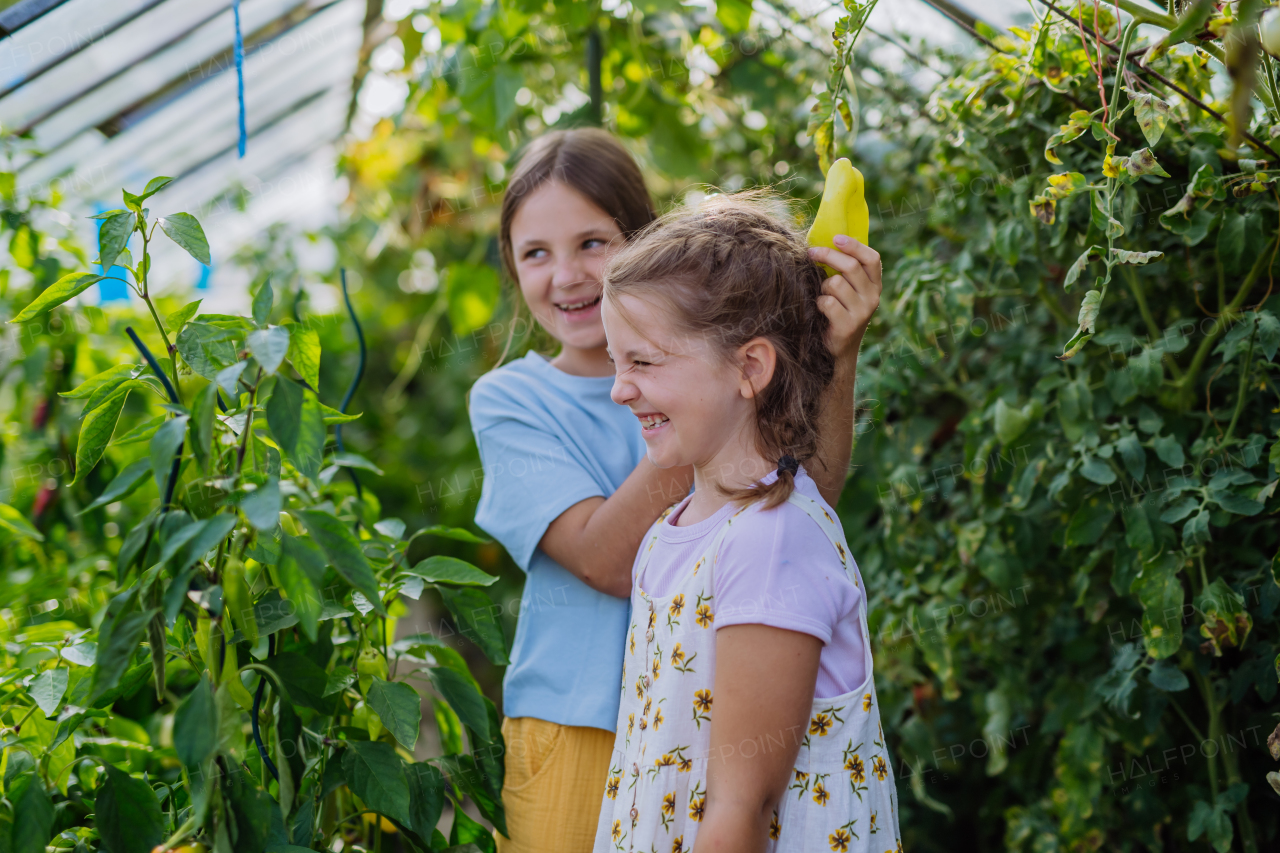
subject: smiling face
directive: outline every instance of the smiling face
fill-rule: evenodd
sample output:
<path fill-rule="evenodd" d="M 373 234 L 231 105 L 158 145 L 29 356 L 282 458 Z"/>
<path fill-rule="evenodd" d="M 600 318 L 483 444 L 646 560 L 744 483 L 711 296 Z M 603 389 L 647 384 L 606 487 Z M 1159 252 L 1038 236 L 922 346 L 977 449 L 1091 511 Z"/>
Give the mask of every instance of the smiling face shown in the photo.
<path fill-rule="evenodd" d="M 668 308 L 643 297 L 624 295 L 603 303 L 603 322 L 607 335 L 609 352 L 615 363 L 615 380 L 611 395 L 614 402 L 627 406 L 640 421 L 649 459 L 660 468 L 694 465 L 698 492 L 711 482 L 732 486 L 748 484 L 763 474 L 757 453 L 754 397 L 772 375 L 772 346 L 759 338 L 727 357 L 708 340 L 697 335 L 681 336 L 671 331 L 677 327 Z"/>
<path fill-rule="evenodd" d="M 607 360 L 604 329 L 601 320 L 602 276 L 610 245 L 620 243 L 621 232 L 613 219 L 579 192 L 557 181 L 548 181 L 526 197 L 512 219 L 511 242 L 520 289 L 536 320 L 564 347 L 552 364 L 574 375 L 607 375 L 613 371 Z"/>

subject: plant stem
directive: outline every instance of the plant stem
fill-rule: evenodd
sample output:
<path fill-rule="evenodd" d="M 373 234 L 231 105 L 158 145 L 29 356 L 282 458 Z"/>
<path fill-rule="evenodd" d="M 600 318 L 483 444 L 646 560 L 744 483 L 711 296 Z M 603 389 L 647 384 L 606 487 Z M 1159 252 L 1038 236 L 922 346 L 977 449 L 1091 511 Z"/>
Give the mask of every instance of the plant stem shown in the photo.
<path fill-rule="evenodd" d="M 244 459 L 249 439 L 252 433 L 254 410 L 256 396 L 261 380 L 262 369 L 260 367 L 251 391 L 246 409 L 246 417 L 240 446 L 237 452 L 236 471 L 237 478 L 241 473 Z"/>
<path fill-rule="evenodd" d="M 173 346 L 170 341 L 149 294 L 149 279 L 150 265 L 148 248 L 151 236 L 142 228 L 143 246 L 143 257 L 140 265 L 143 269 L 141 297 L 146 304 L 165 346 L 165 354 L 168 359 L 174 392 L 177 396 L 176 403 L 182 403 L 180 386 L 176 369 L 176 359 Z"/>
<path fill-rule="evenodd" d="M 1226 331 L 1226 322 L 1245 301 L 1255 282 L 1264 269 L 1270 265 L 1271 256 L 1261 252 L 1242 283 L 1238 292 L 1222 313 L 1220 318 L 1198 347 L 1186 372 L 1179 383 L 1185 396 L 1217 339 Z"/>
<path fill-rule="evenodd" d="M 1209 715 L 1209 739 L 1219 742 L 1221 723 L 1220 711 L 1213 690 L 1211 678 L 1194 671 L 1198 685 L 1205 700 Z M 1210 780 L 1211 795 L 1216 799 L 1220 790 L 1216 755 L 1206 757 Z"/>
<path fill-rule="evenodd" d="M 1219 446 L 1226 447 L 1230 441 L 1243 409 L 1246 398 L 1246 393 L 1258 326 L 1258 321 L 1255 315 L 1245 358 L 1242 364 L 1237 396 L 1237 401 L 1232 418 Z"/>

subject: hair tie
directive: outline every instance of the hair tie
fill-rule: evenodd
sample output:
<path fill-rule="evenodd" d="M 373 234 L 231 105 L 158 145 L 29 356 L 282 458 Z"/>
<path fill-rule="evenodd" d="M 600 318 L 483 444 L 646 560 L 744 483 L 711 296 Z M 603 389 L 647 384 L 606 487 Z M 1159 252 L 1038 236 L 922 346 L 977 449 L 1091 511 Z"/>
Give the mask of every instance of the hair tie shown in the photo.
<path fill-rule="evenodd" d="M 798 461 L 793 457 L 789 455 L 783 455 L 778 462 L 778 470 L 779 476 L 784 471 L 793 475 L 797 473 L 799 465 Z"/>

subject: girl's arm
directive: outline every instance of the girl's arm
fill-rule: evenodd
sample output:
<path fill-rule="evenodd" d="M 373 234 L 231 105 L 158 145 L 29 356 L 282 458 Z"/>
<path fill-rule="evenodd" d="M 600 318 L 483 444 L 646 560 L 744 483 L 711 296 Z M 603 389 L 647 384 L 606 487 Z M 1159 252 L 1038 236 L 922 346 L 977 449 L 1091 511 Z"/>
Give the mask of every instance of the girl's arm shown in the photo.
<path fill-rule="evenodd" d="M 664 509 L 687 495 L 693 481 L 692 467 L 658 469 L 646 456 L 611 497 L 592 497 L 573 505 L 550 523 L 539 544 L 541 550 L 593 589 L 623 598 L 630 596 L 632 567 L 645 534 Z"/>
<path fill-rule="evenodd" d="M 795 759 L 806 732 L 814 694 L 822 641 L 812 635 L 751 623 L 717 629 L 713 704 L 708 762 L 706 808 L 692 853 L 758 853 L 765 849 L 771 816 L 791 778 Z"/>
<path fill-rule="evenodd" d="M 817 247 L 810 249 L 810 257 L 838 272 L 823 283 L 823 294 L 818 301 L 819 307 L 831 322 L 826 343 L 836 357 L 836 368 L 834 378 L 823 399 L 819 417 L 819 444 L 815 463 L 809 471 L 822 496 L 831 506 L 835 506 L 844 487 L 852 447 L 855 410 L 854 395 L 858 354 L 863 337 L 872 315 L 878 306 L 882 287 L 881 257 L 874 250 L 851 238 L 842 235 L 835 238 L 836 243 L 843 251 Z"/>

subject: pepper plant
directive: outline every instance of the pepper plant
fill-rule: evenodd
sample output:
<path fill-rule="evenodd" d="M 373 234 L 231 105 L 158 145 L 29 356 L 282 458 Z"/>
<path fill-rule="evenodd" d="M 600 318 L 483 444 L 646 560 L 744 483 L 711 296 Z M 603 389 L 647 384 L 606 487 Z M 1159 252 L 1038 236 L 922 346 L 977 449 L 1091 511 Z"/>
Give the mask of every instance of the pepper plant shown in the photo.
<path fill-rule="evenodd" d="M 9 576 L 84 571 L 93 586 L 80 594 L 92 617 L 50 620 L 42 604 L 4 612 L 0 714 L 4 799 L 0 803 L 0 850 L 37 853 L 48 847 L 128 853 L 174 849 L 232 852 L 332 848 L 339 842 L 378 850 L 393 836 L 404 850 L 441 850 L 463 844 L 493 850 L 492 832 L 465 813 L 465 799 L 502 832 L 502 740 L 496 708 L 481 692 L 460 652 L 431 633 L 396 637 L 396 620 L 407 613 L 404 601 L 434 587 L 462 633 L 496 664 L 506 663 L 506 641 L 485 588 L 496 579 L 462 560 L 440 554 L 409 564 L 409 549 L 419 537 L 482 542 L 464 529 L 435 526 L 408 533 L 404 521 L 386 516 L 360 478 L 382 473 L 369 459 L 343 449 L 341 426 L 360 416 L 345 413 L 363 369 L 364 337 L 348 296 L 346 305 L 361 346 L 361 365 L 337 409 L 319 400 L 321 352 L 316 325 L 279 306 L 269 279 L 253 295 L 251 317 L 201 313 L 198 299 L 162 316 L 149 285 L 153 240 L 166 236 L 203 264 L 210 263 L 208 242 L 197 219 L 183 212 L 155 218 L 145 204 L 171 181 L 161 176 L 136 195 L 125 190 L 123 208 L 99 214 L 98 272 L 32 279 L 34 296 L 10 321 L 32 342 L 88 313 L 97 332 L 107 326 L 102 310 L 70 307 L 67 301 L 107 278 L 121 278 L 144 304 L 152 330 L 125 328 L 134 356 L 105 367 L 59 395 L 62 406 L 81 402 L 78 433 L 53 442 L 73 474 L 49 486 L 86 527 L 116 524 L 123 503 L 134 507 L 133 523 L 112 554 L 67 545 L 81 533 L 41 522 L 41 508 L 0 504 L 0 556 Z M 425 693 L 444 755 L 416 761 Z M 61 376 L 87 357 L 73 338 Z M 126 712 L 140 703 L 150 710 L 151 731 Z M 448 836 L 436 828 L 447 802 L 454 805 Z M 32 220 L 16 212 L 5 221 L 18 232 Z M 126 247 L 136 235 L 137 259 Z"/>

